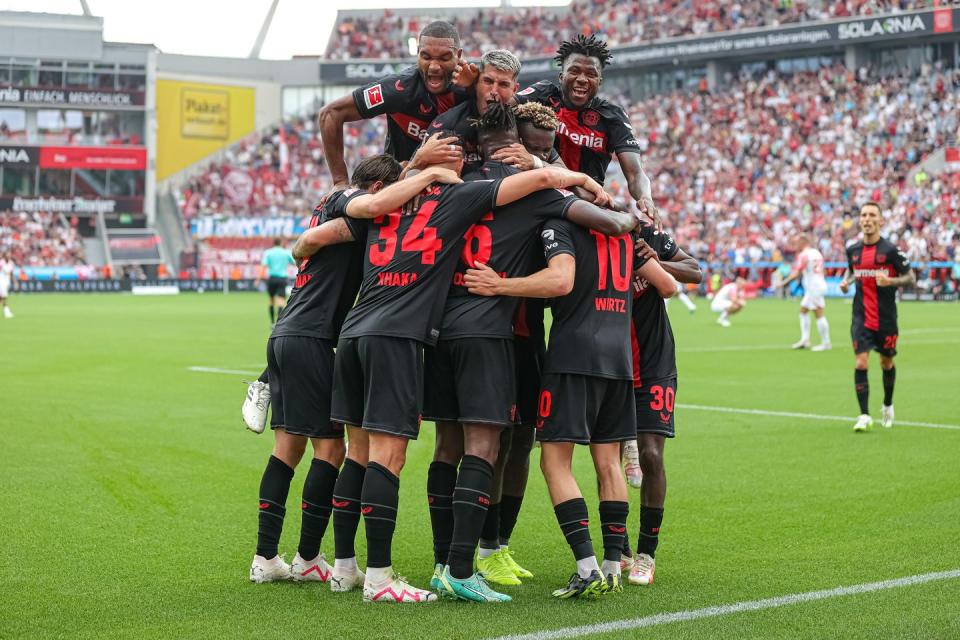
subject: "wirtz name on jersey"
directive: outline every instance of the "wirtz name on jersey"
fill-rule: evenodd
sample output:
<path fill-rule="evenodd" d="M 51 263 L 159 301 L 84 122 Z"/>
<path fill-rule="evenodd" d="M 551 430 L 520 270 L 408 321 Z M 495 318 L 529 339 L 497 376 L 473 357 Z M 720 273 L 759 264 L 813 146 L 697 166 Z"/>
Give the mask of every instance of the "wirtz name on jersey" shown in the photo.
<path fill-rule="evenodd" d="M 609 297 L 597 297 L 595 300 L 595 306 L 597 311 L 611 312 L 616 313 L 626 313 L 626 302 L 624 299 Z"/>

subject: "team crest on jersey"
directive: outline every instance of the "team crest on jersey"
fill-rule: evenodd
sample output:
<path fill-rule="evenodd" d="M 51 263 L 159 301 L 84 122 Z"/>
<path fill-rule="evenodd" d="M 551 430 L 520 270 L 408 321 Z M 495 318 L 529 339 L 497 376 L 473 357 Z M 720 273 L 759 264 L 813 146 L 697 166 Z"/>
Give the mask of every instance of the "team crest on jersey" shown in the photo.
<path fill-rule="evenodd" d="M 381 83 L 380 85 L 379 83 L 364 90 L 363 95 L 365 104 L 368 109 L 383 104 L 384 102 Z"/>
<path fill-rule="evenodd" d="M 887 255 L 881 254 L 876 257 L 876 262 L 881 264 L 886 262 Z"/>
<path fill-rule="evenodd" d="M 588 110 L 583 112 L 582 119 L 584 123 L 588 126 L 596 126 L 599 122 L 600 118 L 600 114 L 596 111 L 592 110 Z"/>
<path fill-rule="evenodd" d="M 433 110 L 431 106 L 422 104 L 421 105 L 420 103 L 419 108 L 420 113 L 425 114 L 431 114 Z"/>
<path fill-rule="evenodd" d="M 534 92 L 534 88 L 535 87 L 531 86 L 527 88 L 522 90 L 515 95 L 528 95 L 533 93 Z"/>

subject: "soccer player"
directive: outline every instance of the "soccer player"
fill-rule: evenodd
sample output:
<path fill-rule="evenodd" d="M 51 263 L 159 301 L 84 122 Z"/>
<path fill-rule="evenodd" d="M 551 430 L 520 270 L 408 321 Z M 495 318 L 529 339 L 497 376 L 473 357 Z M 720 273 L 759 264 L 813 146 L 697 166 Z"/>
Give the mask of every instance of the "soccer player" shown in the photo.
<path fill-rule="evenodd" d="M 581 34 L 572 40 L 563 42 L 559 48 L 555 59 L 561 66 L 558 84 L 548 81 L 541 81 L 519 92 L 516 97 L 518 102 L 537 102 L 547 105 L 556 112 L 561 124 L 557 132 L 556 147 L 565 165 L 572 170 L 581 171 L 602 184 L 614 152 L 627 181 L 628 189 L 641 212 L 654 219 L 656 226 L 660 228 L 659 215 L 652 197 L 650 180 L 643 170 L 639 146 L 628 117 L 623 109 L 598 96 L 603 71 L 612 58 L 606 43 L 593 35 L 587 37 Z"/>
<path fill-rule="evenodd" d="M 296 266 L 296 263 L 288 250 L 282 248 L 282 242 L 281 238 L 275 238 L 273 247 L 264 252 L 257 281 L 267 279 L 267 291 L 269 299 L 269 314 L 272 328 L 276 321 L 276 318 L 286 305 L 287 270 L 289 266 Z"/>
<path fill-rule="evenodd" d="M 820 251 L 812 246 L 809 236 L 801 233 L 796 240 L 796 247 L 799 252 L 793 269 L 781 286 L 785 288 L 794 281 L 801 277 L 804 294 L 800 304 L 800 316 L 801 336 L 799 341 L 792 346 L 793 349 L 810 348 L 811 325 L 809 313 L 812 310 L 816 318 L 816 323 L 821 343 L 810 350 L 819 352 L 832 349 L 829 333 L 829 323 L 824 313 L 826 286 L 824 275 L 824 259 Z"/>
<path fill-rule="evenodd" d="M 428 475 L 428 499 L 435 536 L 435 570 L 431 585 L 443 594 L 478 602 L 509 601 L 510 597 L 492 590 L 486 582 L 497 578 L 481 566 L 482 575 L 473 571 L 473 558 L 492 496 L 494 465 L 498 458 L 501 431 L 515 422 L 516 394 L 513 321 L 519 300 L 515 298 L 491 298 L 470 294 L 463 284 L 463 273 L 470 267 L 509 277 L 525 276 L 533 271 L 528 249 L 538 228 L 545 220 L 563 218 L 605 233 L 620 235 L 633 229 L 640 220 L 630 215 L 606 211 L 567 192 L 552 190 L 540 191 L 485 216 L 468 230 L 444 310 L 438 343 L 425 349 L 425 394 L 423 418 L 437 422 L 437 440 L 434 459 Z M 478 149 L 484 157 L 520 141 L 512 109 L 500 103 L 491 104 L 476 122 Z M 518 169 L 491 160 L 465 179 L 502 179 L 519 173 Z M 512 568 L 500 563 L 510 584 L 520 584 Z"/>
<path fill-rule="evenodd" d="M 455 105 L 468 99 L 467 91 L 453 85 L 453 74 L 461 63 L 462 50 L 459 33 L 453 25 L 443 21 L 435 21 L 427 25 L 419 34 L 417 64 L 397 74 L 386 76 L 328 104 L 319 112 L 318 121 L 323 141 L 324 153 L 335 186 L 346 185 L 347 174 L 343 146 L 343 123 L 372 118 L 387 114 L 387 134 L 384 151 L 403 163 L 410 160 L 423 140 L 427 139 L 427 129 L 435 117 Z M 449 143 L 437 150 L 445 156 L 432 158 L 435 164 L 456 161 L 460 149 L 449 149 Z"/>
<path fill-rule="evenodd" d="M 883 427 L 892 427 L 894 422 L 893 398 L 896 375 L 894 360 L 898 338 L 896 299 L 896 287 L 913 285 L 917 280 L 905 254 L 893 244 L 879 235 L 884 222 L 880 205 L 874 202 L 867 202 L 861 208 L 858 220 L 863 237 L 847 246 L 848 270 L 840 284 L 841 290 L 846 294 L 851 283 L 856 282 L 851 329 L 851 333 L 856 360 L 854 381 L 860 414 L 853 428 L 857 432 L 865 431 L 874 423 L 869 411 L 868 355 L 872 349 L 880 354 L 884 395 L 881 418 Z"/>
<path fill-rule="evenodd" d="M 573 552 L 577 568 L 566 586 L 552 592 L 555 597 L 563 599 L 622 591 L 620 560 L 628 510 L 626 485 L 620 467 L 620 443 L 636 438 L 636 419 L 630 339 L 631 298 L 630 283 L 634 276 L 634 244 L 631 235 L 608 236 L 572 225 L 567 220 L 550 220 L 542 227 L 541 240 L 547 262 L 547 268 L 523 278 L 501 278 L 491 270 L 469 269 L 464 279 L 471 292 L 486 295 L 553 298 L 553 320 L 541 388 L 536 429 L 542 448 L 541 465 L 558 522 Z M 603 532 L 604 561 L 599 565 L 590 538 L 588 509 L 571 470 L 573 451 L 576 443 L 589 445 L 599 483 L 601 528 Z M 654 260 L 641 265 L 637 273 L 668 298 L 675 290 L 672 279 Z"/>
<path fill-rule="evenodd" d="M 639 278 L 634 280 L 631 338 L 633 356 L 638 458 L 637 463 L 642 473 L 640 527 L 635 555 L 630 552 L 629 540 L 625 533 L 625 555 L 631 558 L 625 564 L 629 569 L 628 581 L 632 584 L 648 585 L 653 583 L 656 551 L 663 518 L 666 490 L 666 477 L 664 465 L 664 439 L 675 437 L 674 410 L 677 387 L 677 370 L 674 337 L 664 301 L 651 290 L 649 282 Z M 668 233 L 654 233 L 653 226 L 645 225 L 640 228 L 638 245 L 641 257 L 658 261 L 661 266 L 676 282 L 699 284 L 703 277 L 697 260 L 685 253 Z"/>
<path fill-rule="evenodd" d="M 485 214 L 541 189 L 586 186 L 602 200 L 609 197 L 588 176 L 553 167 L 516 175 L 500 180 L 480 180 L 449 186 L 433 185 L 421 193 L 417 212 L 408 216 L 397 211 L 368 223 L 363 282 L 356 306 L 348 314 L 337 346 L 331 418 L 348 426 L 351 445 L 348 455 L 367 470 L 336 486 L 335 498 L 351 502 L 359 495 L 362 509 L 338 527 L 337 510 L 334 517 L 337 560 L 350 558 L 359 514 L 363 513 L 367 542 L 367 570 L 363 591 L 364 601 L 420 603 L 435 601 L 436 594 L 413 587 L 393 572 L 391 553 L 399 496 L 399 473 L 404 466 L 407 444 L 419 434 L 423 380 L 423 348 L 436 345 L 447 295 L 466 231 Z M 367 441 L 368 458 L 355 457 L 353 443 Z M 463 165 L 462 158 L 445 166 L 459 174 Z"/>
<path fill-rule="evenodd" d="M 676 284 L 676 296 L 692 315 L 696 310 L 696 305 L 690 298 L 686 291 L 686 287 L 678 281 Z M 665 307 L 669 308 L 670 299 L 665 299 Z"/>
<path fill-rule="evenodd" d="M 729 316 L 737 313 L 742 310 L 746 303 L 743 293 L 743 288 L 746 283 L 745 278 L 739 277 L 734 281 L 729 283 L 721 287 L 715 296 L 711 304 L 711 310 L 715 313 L 720 314 L 718 318 L 717 323 L 726 328 L 731 326 Z"/>
<path fill-rule="evenodd" d="M 330 517 L 333 486 L 344 458 L 343 427 L 329 420 L 334 355 L 333 348 L 345 317 L 356 296 L 362 273 L 362 243 L 337 244 L 319 250 L 321 246 L 343 241 L 350 231 L 343 216 L 358 209 L 389 210 L 404 203 L 434 176 L 426 174 L 375 196 L 385 186 L 396 181 L 401 171 L 399 163 L 387 154 L 369 158 L 358 164 L 353 177 L 354 189 L 333 192 L 315 212 L 309 230 L 297 241 L 294 251 L 301 262 L 288 308 L 277 323 L 268 342 L 267 357 L 273 409 L 271 425 L 275 435 L 275 446 L 262 477 L 259 494 L 259 525 L 257 549 L 250 570 L 250 580 L 259 583 L 289 578 L 327 582 L 332 572 L 319 548 Z M 277 553 L 285 514 L 285 506 L 294 470 L 301 460 L 309 438 L 314 454 L 303 488 L 301 539 L 291 568 Z M 352 236 L 362 231 L 362 225 L 354 225 Z"/>
<path fill-rule="evenodd" d="M 9 307 L 8 298 L 13 285 L 13 275 L 15 267 L 10 255 L 6 254 L 0 262 L 0 306 L 2 304 L 4 319 L 12 319 L 14 316 Z"/>

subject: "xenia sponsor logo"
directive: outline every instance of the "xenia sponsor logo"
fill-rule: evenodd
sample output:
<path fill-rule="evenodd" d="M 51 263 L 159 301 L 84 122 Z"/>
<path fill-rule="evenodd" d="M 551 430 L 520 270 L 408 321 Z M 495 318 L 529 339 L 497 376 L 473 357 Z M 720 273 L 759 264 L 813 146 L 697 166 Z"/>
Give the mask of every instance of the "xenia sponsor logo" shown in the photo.
<path fill-rule="evenodd" d="M 888 269 L 854 269 L 854 276 L 859 279 L 866 278 L 875 278 L 880 275 L 888 276 L 889 274 Z"/>
<path fill-rule="evenodd" d="M 558 133 L 565 136 L 577 145 L 600 150 L 603 150 L 605 146 L 605 137 L 589 134 L 582 134 L 570 130 L 565 123 L 561 122 L 557 130 Z"/>
<path fill-rule="evenodd" d="M 912 16 L 893 17 L 880 20 L 864 21 L 858 21 L 840 24 L 838 30 L 838 38 L 842 40 L 863 38 L 881 35 L 892 35 L 910 33 L 917 31 L 923 31 L 927 28 L 919 15 Z"/>

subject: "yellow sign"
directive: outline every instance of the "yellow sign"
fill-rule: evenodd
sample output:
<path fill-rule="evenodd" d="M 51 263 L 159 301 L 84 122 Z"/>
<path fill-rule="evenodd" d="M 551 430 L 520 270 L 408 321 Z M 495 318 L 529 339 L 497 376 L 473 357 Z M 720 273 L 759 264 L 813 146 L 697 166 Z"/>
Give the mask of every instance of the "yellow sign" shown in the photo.
<path fill-rule="evenodd" d="M 229 138 L 229 93 L 222 91 L 213 91 L 184 88 L 181 91 L 181 131 L 183 136 L 190 137 L 219 139 L 223 140 Z"/>
<path fill-rule="evenodd" d="M 255 88 L 215 84 L 210 84 L 160 79 L 157 83 L 157 179 L 162 180 L 206 158 L 241 139 L 254 131 Z"/>

